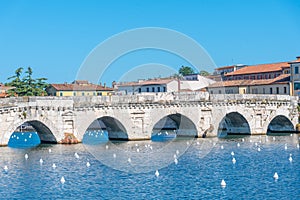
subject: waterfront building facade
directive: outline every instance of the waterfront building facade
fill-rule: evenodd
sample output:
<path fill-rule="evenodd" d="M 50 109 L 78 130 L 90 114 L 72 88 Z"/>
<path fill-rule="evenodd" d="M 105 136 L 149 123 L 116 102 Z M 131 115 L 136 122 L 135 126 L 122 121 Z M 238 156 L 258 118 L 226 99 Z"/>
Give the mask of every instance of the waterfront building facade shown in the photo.
<path fill-rule="evenodd" d="M 293 61 L 289 62 L 291 70 L 291 83 L 292 91 L 292 95 L 296 96 L 300 96 L 300 71 L 299 73 L 300 67 L 300 57 L 299 55 L 295 61 Z"/>
<path fill-rule="evenodd" d="M 113 91 L 113 88 L 106 87 L 106 85 L 100 85 L 89 83 L 88 81 L 82 80 L 84 81 L 79 80 L 75 80 L 70 84 L 66 83 L 62 84 L 50 84 L 50 85 L 46 90 L 49 96 L 107 96 L 112 95 Z"/>
<path fill-rule="evenodd" d="M 116 90 L 116 94 L 123 94 L 150 93 L 170 92 L 191 91 L 196 91 L 205 90 L 206 87 L 210 84 L 216 82 L 212 80 L 199 75 L 200 74 L 192 74 L 190 75 L 184 76 L 180 78 L 172 77 L 164 78 L 160 78 L 144 80 L 139 80 L 134 82 L 130 82 L 118 83 L 114 84 L 114 89 Z"/>

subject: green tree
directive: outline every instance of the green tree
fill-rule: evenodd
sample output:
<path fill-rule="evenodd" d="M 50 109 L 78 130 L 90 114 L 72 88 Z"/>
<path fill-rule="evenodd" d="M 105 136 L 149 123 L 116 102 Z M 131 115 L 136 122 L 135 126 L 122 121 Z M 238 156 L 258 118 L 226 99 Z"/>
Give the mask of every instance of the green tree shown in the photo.
<path fill-rule="evenodd" d="M 24 96 L 43 96 L 46 94 L 45 90 L 48 86 L 48 85 L 45 81 L 48 79 L 44 78 L 40 78 L 34 79 L 32 76 L 33 72 L 31 67 L 28 67 L 24 77 L 22 78 L 21 78 L 23 70 L 22 66 L 15 71 L 15 75 L 13 76 L 8 78 L 8 80 L 12 80 L 10 82 L 6 83 L 7 86 L 11 86 L 15 88 L 9 91 L 10 96 L 11 95 Z"/>
<path fill-rule="evenodd" d="M 210 74 L 210 73 L 204 70 L 201 70 L 199 74 L 202 76 L 209 76 Z"/>
<path fill-rule="evenodd" d="M 181 68 L 179 70 L 179 74 L 183 76 L 191 74 L 194 74 L 195 72 L 191 67 L 187 66 L 181 66 Z"/>

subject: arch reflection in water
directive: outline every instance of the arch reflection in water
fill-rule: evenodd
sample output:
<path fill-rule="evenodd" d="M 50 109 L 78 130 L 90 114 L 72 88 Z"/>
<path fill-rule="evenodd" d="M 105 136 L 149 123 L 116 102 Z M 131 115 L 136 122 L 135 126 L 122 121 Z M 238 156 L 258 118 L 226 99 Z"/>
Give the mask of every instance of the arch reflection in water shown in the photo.
<path fill-rule="evenodd" d="M 197 131 L 196 127 L 192 121 L 188 118 L 185 116 L 178 113 L 176 114 L 172 114 L 164 117 L 157 122 L 154 126 L 152 131 L 151 140 L 161 142 L 165 141 L 169 141 L 179 137 L 188 137 L 195 138 L 197 135 Z"/>
<path fill-rule="evenodd" d="M 30 124 L 26 123 L 24 123 L 15 130 L 15 132 L 13 132 L 9 140 L 8 145 L 9 147 L 18 148 L 22 148 L 33 147 L 38 145 L 42 142 L 41 141 L 36 131 Z"/>
<path fill-rule="evenodd" d="M 294 133 L 295 131 L 294 127 L 291 121 L 286 117 L 282 115 L 279 115 L 272 119 L 267 129 L 267 134 L 270 135 L 278 135 L 285 134 Z"/>
<path fill-rule="evenodd" d="M 233 112 L 226 114 L 226 115 L 222 120 L 219 125 L 218 132 L 218 137 L 222 138 L 226 137 L 230 135 L 250 135 L 251 133 L 250 127 L 248 122 L 247 121 L 244 116 L 237 112 Z"/>
<path fill-rule="evenodd" d="M 110 140 L 128 140 L 128 136 L 124 127 L 117 119 L 110 117 L 106 116 L 97 119 L 92 122 L 84 134 L 82 142 L 85 144 L 99 144 L 108 142 Z"/>

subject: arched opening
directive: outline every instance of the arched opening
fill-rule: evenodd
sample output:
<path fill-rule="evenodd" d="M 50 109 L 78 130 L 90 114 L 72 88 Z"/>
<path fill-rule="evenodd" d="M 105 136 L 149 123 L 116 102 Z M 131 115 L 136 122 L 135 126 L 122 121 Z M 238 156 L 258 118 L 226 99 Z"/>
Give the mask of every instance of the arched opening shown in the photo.
<path fill-rule="evenodd" d="M 218 137 L 226 137 L 230 135 L 249 135 L 251 134 L 250 127 L 247 121 L 240 113 L 236 112 L 232 112 L 227 114 L 226 115 L 222 120 L 219 125 L 218 130 Z"/>
<path fill-rule="evenodd" d="M 162 141 L 174 139 L 177 137 L 196 137 L 197 135 L 197 131 L 196 127 L 192 121 L 188 118 L 185 116 L 178 113 L 176 114 L 172 114 L 164 117 L 157 122 L 154 126 L 152 130 L 151 140 L 154 141 Z"/>
<path fill-rule="evenodd" d="M 104 116 L 106 117 L 102 117 L 95 120 L 90 124 L 83 137 L 83 143 L 88 144 L 97 144 L 101 143 L 106 142 L 109 140 L 128 140 L 128 136 L 125 128 L 121 123 L 120 121 L 112 117 Z"/>
<path fill-rule="evenodd" d="M 9 140 L 8 145 L 8 146 L 13 147 L 19 148 L 26 147 L 33 147 L 38 145 L 42 143 L 51 143 L 49 144 L 57 143 L 56 139 L 49 128 L 46 125 L 39 121 L 35 120 L 31 121 L 28 121 L 17 127 L 12 134 Z"/>
<path fill-rule="evenodd" d="M 294 126 L 290 120 L 286 117 L 282 115 L 279 115 L 272 119 L 272 120 L 269 124 L 267 130 L 267 134 L 285 134 L 295 132 Z"/>

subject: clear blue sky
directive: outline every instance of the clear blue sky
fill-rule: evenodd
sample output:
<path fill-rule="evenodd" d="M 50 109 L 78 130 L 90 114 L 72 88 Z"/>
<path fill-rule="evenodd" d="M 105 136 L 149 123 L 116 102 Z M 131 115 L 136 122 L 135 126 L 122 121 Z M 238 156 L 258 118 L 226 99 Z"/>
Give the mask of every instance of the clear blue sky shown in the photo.
<path fill-rule="evenodd" d="M 76 78 L 77 71 L 88 54 L 100 43 L 111 36 L 130 29 L 145 27 L 161 27 L 176 30 L 192 38 L 204 47 L 218 66 L 243 63 L 244 64 L 253 64 L 293 60 L 300 55 L 300 0 L 235 0 L 184 0 L 94 0 L 81 1 L 71 0 L 29 0 L 25 1 L 5 0 L 0 0 L 0 82 L 6 82 L 7 77 L 12 76 L 16 68 L 31 66 L 35 77 L 47 77 L 50 83 L 71 82 Z M 101 78 L 100 82 L 107 82 L 109 86 L 113 80 L 119 81 L 124 76 L 124 70 L 129 71 L 132 67 L 153 62 L 170 66 L 176 70 L 186 63 L 182 60 L 163 52 L 148 51 L 143 53 L 136 53 L 125 58 L 118 60 L 105 76 Z M 157 76 L 164 74 L 155 69 Z M 204 69 L 212 72 L 212 68 L 208 69 L 204 67 Z"/>

